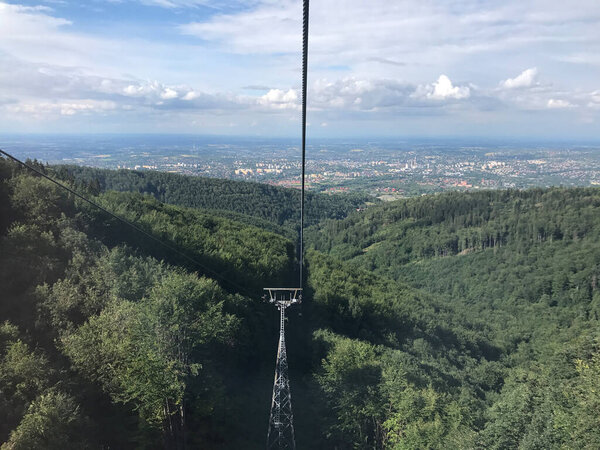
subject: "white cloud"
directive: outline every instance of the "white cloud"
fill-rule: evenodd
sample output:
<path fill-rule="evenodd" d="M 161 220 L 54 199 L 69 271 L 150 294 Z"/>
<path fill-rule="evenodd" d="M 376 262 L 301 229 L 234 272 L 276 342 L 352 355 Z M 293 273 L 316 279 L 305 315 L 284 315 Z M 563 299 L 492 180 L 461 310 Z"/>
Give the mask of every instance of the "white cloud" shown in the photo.
<path fill-rule="evenodd" d="M 584 52 L 580 51 L 576 51 L 569 54 L 561 55 L 557 55 L 556 59 L 560 61 L 568 62 L 573 64 L 582 65 L 600 66 L 600 54 L 597 52 L 590 52 L 592 51 Z"/>
<path fill-rule="evenodd" d="M 123 89 L 123 93 L 128 96 L 140 96 L 144 94 L 144 91 L 142 86 L 138 85 L 129 85 Z"/>
<path fill-rule="evenodd" d="M 570 52 L 587 44 L 597 46 L 600 15 L 596 0 L 574 0 L 568 3 L 551 0 L 484 2 L 477 0 L 455 0 L 443 2 L 412 0 L 393 2 L 386 0 L 329 0 L 311 6 L 311 63 L 318 65 L 350 65 L 355 76 L 385 76 L 400 71 L 412 74 L 423 71 L 415 65 L 435 67 L 438 73 L 448 70 L 449 65 L 460 66 L 467 62 L 480 66 L 495 62 L 501 56 L 505 67 L 518 67 L 514 61 L 520 66 L 522 55 L 530 54 L 532 58 L 555 59 L 560 52 Z M 261 0 L 254 7 L 227 14 L 217 14 L 204 21 L 192 22 L 181 26 L 182 32 L 213 43 L 221 50 L 229 53 L 267 55 L 297 54 L 301 43 L 298 37 L 301 29 L 301 2 L 288 0 Z M 393 64 L 373 64 L 374 61 L 391 61 Z M 553 46 L 548 43 L 558 43 L 562 47 Z"/>
<path fill-rule="evenodd" d="M 178 98 L 179 95 L 178 95 L 177 91 L 169 87 L 167 87 L 162 91 L 160 95 L 161 99 L 166 100 L 168 100 Z"/>
<path fill-rule="evenodd" d="M 573 104 L 566 100 L 560 99 L 552 99 L 552 98 L 548 100 L 547 104 L 547 108 L 552 109 L 558 109 L 571 108 L 575 106 Z"/>
<path fill-rule="evenodd" d="M 296 91 L 292 89 L 286 91 L 279 89 L 272 89 L 258 99 L 258 104 L 277 109 L 298 109 L 299 106 L 298 101 L 298 95 Z"/>
<path fill-rule="evenodd" d="M 534 67 L 521 72 L 518 76 L 502 81 L 497 89 L 491 92 L 490 95 L 495 95 L 504 102 L 506 106 L 517 110 L 534 111 L 542 111 L 548 109 L 563 109 L 572 108 L 585 103 L 584 95 L 580 89 L 570 90 L 558 87 L 553 83 L 547 83 L 543 84 L 538 81 L 539 71 Z"/>
<path fill-rule="evenodd" d="M 417 87 L 412 95 L 413 98 L 425 98 L 437 100 L 456 99 L 454 100 L 467 99 L 471 96 L 471 89 L 467 86 L 454 86 L 451 81 L 446 75 L 443 74 L 439 76 L 437 81 L 432 84 L 426 85 L 420 85 Z"/>
<path fill-rule="evenodd" d="M 123 82 L 119 80 L 112 80 L 114 81 L 103 80 L 102 84 L 105 88 L 103 92 L 121 94 L 130 97 L 146 99 L 149 102 L 164 100 L 171 100 L 179 98 L 181 93 L 186 92 L 182 95 L 187 100 L 192 100 L 194 97 L 193 91 L 188 88 L 184 87 L 166 86 L 158 81 L 136 82 L 128 85 L 120 90 L 115 86 Z"/>
<path fill-rule="evenodd" d="M 35 6 L 29 6 L 14 4 L 0 3 L 0 14 L 6 11 L 10 11 L 24 13 L 48 12 L 52 11 L 51 7 L 39 5 Z"/>
<path fill-rule="evenodd" d="M 469 87 L 465 87 L 453 86 L 452 82 L 447 76 L 442 74 L 434 84 L 434 88 L 432 93 L 428 94 L 428 98 L 441 99 L 445 99 L 449 98 L 454 99 L 464 99 L 470 97 L 470 91 Z"/>
<path fill-rule="evenodd" d="M 182 98 L 182 100 L 186 101 L 190 101 L 195 99 L 202 95 L 193 90 L 191 90 L 185 94 Z"/>
<path fill-rule="evenodd" d="M 25 60 L 48 63 L 56 63 L 60 61 L 62 65 L 77 65 L 84 60 L 93 61 L 89 54 L 96 53 L 100 50 L 100 41 L 84 35 L 78 35 L 67 31 L 73 23 L 69 20 L 52 16 L 50 8 L 38 7 L 28 7 L 0 2 L 0 52 L 18 57 Z"/>
<path fill-rule="evenodd" d="M 107 26 L 100 31 L 84 32 L 87 19 L 79 19 L 76 27 L 71 20 L 59 16 L 58 12 L 46 7 L 27 7 L 7 3 L 0 1 L 0 57 L 7 56 L 40 65 L 45 64 L 99 76 L 115 77 L 133 73 L 141 79 L 161 77 L 166 73 L 181 73 L 183 63 L 176 65 L 173 61 L 188 61 L 192 46 L 187 43 L 179 43 L 175 45 L 150 37 L 146 40 L 137 37 L 136 33 L 123 37 L 122 29 L 114 34 L 110 24 L 121 25 L 113 16 L 106 22 Z M 195 55 L 202 55 L 201 51 L 196 46 L 193 50 Z M 66 14 L 67 8 L 60 8 L 61 14 Z M 168 57 L 169 65 L 164 62 Z"/>
<path fill-rule="evenodd" d="M 333 81 L 325 79 L 319 79 L 309 86 L 308 93 L 309 108 L 313 110 L 332 110 L 352 112 L 357 111 L 373 111 L 396 110 L 414 104 L 415 100 L 410 98 L 411 93 L 415 91 L 415 86 L 395 80 L 385 79 L 360 79 L 353 77 L 347 77 Z"/>
<path fill-rule="evenodd" d="M 58 115 L 103 114 L 123 114 L 125 110 L 143 114 L 212 111 L 222 113 L 241 114 L 245 111 L 259 111 L 294 118 L 301 105 L 297 89 L 269 89 L 263 96 L 241 95 L 232 92 L 208 93 L 185 85 L 168 85 L 158 81 L 141 81 L 132 79 L 99 77 L 85 74 L 78 70 L 47 65 L 38 65 L 0 56 L 0 64 L 7 69 L 0 73 L 0 98 L 10 98 L 12 102 L 4 102 L 0 109 L 34 117 Z M 435 83 L 418 85 L 391 79 L 345 77 L 333 80 L 318 79 L 309 84 L 308 95 L 310 113 L 337 114 L 337 118 L 319 117 L 317 123 L 336 123 L 345 115 L 375 113 L 381 118 L 392 117 L 397 114 L 439 114 L 446 108 L 473 108 L 492 112 L 502 104 L 516 110 L 537 110 L 584 105 L 594 108 L 600 107 L 600 95 L 598 91 L 578 95 L 546 89 L 526 90 L 481 89 L 470 85 L 455 85 L 446 75 L 440 75 Z"/>
<path fill-rule="evenodd" d="M 12 111 L 22 115 L 29 114 L 36 117 L 44 114 L 59 113 L 70 115 L 83 112 L 111 111 L 116 114 L 125 109 L 149 112 L 157 109 L 186 110 L 216 110 L 237 108 L 241 110 L 247 108 L 252 102 L 241 96 L 223 93 L 211 94 L 198 91 L 186 86 L 166 85 L 158 81 L 141 81 L 129 79 L 100 77 L 86 74 L 77 69 L 30 63 L 0 55 L 0 66 L 4 68 L 0 73 L 0 98 L 15 98 L 11 103 Z"/>
<path fill-rule="evenodd" d="M 217 2 L 210 0 L 136 0 L 140 3 L 147 5 L 157 6 L 170 9 L 183 8 L 192 8 L 200 6 L 203 6 L 219 10 L 228 6 L 234 5 L 238 3 L 248 3 L 248 1 L 241 0 L 231 1 L 231 0 L 227 3 L 223 2 Z"/>
<path fill-rule="evenodd" d="M 528 88 L 537 85 L 538 69 L 534 67 L 525 70 L 515 78 L 510 78 L 501 82 L 501 86 L 507 89 L 511 89 Z"/>
<path fill-rule="evenodd" d="M 76 100 L 78 101 L 66 102 L 49 102 L 21 103 L 14 105 L 9 105 L 7 109 L 14 114 L 28 116 L 37 119 L 47 119 L 59 116 L 72 116 L 78 114 L 85 114 L 104 113 L 116 110 L 118 106 L 115 102 L 107 101 L 99 101 L 87 99 Z"/>

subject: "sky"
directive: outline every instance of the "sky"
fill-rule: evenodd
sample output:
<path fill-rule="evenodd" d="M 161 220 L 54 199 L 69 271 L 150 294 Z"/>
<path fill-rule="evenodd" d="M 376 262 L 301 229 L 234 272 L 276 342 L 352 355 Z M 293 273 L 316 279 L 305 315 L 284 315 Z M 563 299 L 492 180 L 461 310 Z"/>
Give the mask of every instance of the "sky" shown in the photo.
<path fill-rule="evenodd" d="M 25 0 L 10 2 L 0 0 L 0 133 L 180 133 L 292 137 L 300 134 L 301 0 Z M 310 22 L 308 104 L 309 137 L 397 137 L 428 136 L 600 140 L 600 1 L 594 0 L 312 0 Z"/>

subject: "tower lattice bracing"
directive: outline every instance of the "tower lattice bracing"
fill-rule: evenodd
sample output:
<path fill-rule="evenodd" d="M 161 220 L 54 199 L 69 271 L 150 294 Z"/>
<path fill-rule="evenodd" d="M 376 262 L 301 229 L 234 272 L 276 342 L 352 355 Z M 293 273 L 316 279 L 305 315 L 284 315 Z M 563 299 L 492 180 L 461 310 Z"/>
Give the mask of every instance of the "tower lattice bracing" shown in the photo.
<path fill-rule="evenodd" d="M 266 288 L 265 299 L 277 306 L 280 312 L 280 331 L 271 406 L 267 439 L 267 449 L 295 449 L 295 442 L 291 396 L 288 372 L 288 365 L 285 338 L 285 313 L 287 308 L 301 301 L 302 290 L 298 288 Z"/>
<path fill-rule="evenodd" d="M 267 449 L 295 449 L 295 440 L 293 424 L 293 417 L 288 372 L 288 366 L 285 339 L 285 315 L 286 305 L 280 305 L 280 333 L 276 364 L 270 416 L 267 440 Z"/>

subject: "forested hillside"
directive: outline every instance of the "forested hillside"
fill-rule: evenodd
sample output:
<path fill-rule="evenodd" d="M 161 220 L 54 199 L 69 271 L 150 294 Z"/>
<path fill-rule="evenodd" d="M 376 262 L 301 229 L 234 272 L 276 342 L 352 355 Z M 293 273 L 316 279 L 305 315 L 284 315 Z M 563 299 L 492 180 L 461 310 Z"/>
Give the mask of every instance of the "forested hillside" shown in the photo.
<path fill-rule="evenodd" d="M 600 444 L 599 396 L 591 380 L 599 380 L 600 256 L 600 189 L 553 189 L 542 190 L 453 193 L 405 200 L 375 207 L 341 221 L 330 221 L 311 231 L 310 238 L 315 248 L 348 261 L 352 265 L 424 290 L 445 302 L 455 315 L 468 321 L 485 323 L 484 336 L 502 352 L 498 373 L 492 377 L 494 387 L 479 440 L 485 448 L 598 448 Z"/>
<path fill-rule="evenodd" d="M 375 206 L 341 220 L 328 220 L 310 230 L 305 303 L 291 310 L 287 337 L 298 448 L 392 448 L 396 449 L 457 448 L 599 448 L 600 413 L 598 333 L 600 248 L 598 243 L 600 195 L 596 190 L 539 190 L 535 191 L 440 195 Z M 3 449 L 60 448 L 203 448 L 264 448 L 277 339 L 277 310 L 259 300 L 261 286 L 284 283 L 294 270 L 294 236 L 272 228 L 291 223 L 293 216 L 278 220 L 265 213 L 250 225 L 245 212 L 215 192 L 207 210 L 177 206 L 174 199 L 131 193 L 109 192 L 75 176 L 62 178 L 177 251 L 169 250 L 148 237 L 9 162 L 0 159 L 0 397 L 0 440 Z M 246 184 L 222 181 L 222 190 L 247 199 Z M 271 191 L 252 196 L 269 205 Z M 180 176 L 181 186 L 192 182 Z M 281 199 L 297 195 L 285 191 Z"/>
<path fill-rule="evenodd" d="M 271 223 L 296 230 L 300 217 L 299 211 L 300 193 L 297 189 L 288 189 L 260 183 L 228 180 L 212 178 L 185 176 L 171 173 L 152 171 L 110 170 L 76 166 L 53 166 L 51 170 L 59 177 L 96 192 L 111 190 L 149 194 L 158 200 L 166 203 L 188 207 L 217 210 L 221 214 L 226 211 L 237 215 L 231 217 L 235 220 L 247 220 L 248 216 L 255 219 L 250 223 L 264 228 L 266 223 Z M 306 196 L 306 216 L 307 224 L 315 224 L 324 219 L 340 219 L 346 217 L 348 213 L 362 207 L 368 202 L 378 202 L 375 198 L 360 194 L 325 195 L 308 192 Z"/>

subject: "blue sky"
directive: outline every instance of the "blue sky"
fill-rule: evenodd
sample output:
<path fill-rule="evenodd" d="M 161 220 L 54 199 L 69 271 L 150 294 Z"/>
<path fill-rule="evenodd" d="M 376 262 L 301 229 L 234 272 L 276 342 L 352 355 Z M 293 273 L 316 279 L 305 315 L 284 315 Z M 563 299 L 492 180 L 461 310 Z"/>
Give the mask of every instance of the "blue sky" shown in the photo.
<path fill-rule="evenodd" d="M 301 0 L 239 0 L 215 2 L 208 0 L 51 0 L 0 2 L 0 132 L 144 132 L 285 136 L 298 135 L 299 120 Z M 337 137 L 360 136 L 438 136 L 527 137 L 600 140 L 600 3 L 596 0 L 502 0 L 312 0 L 309 79 L 309 136 Z"/>

